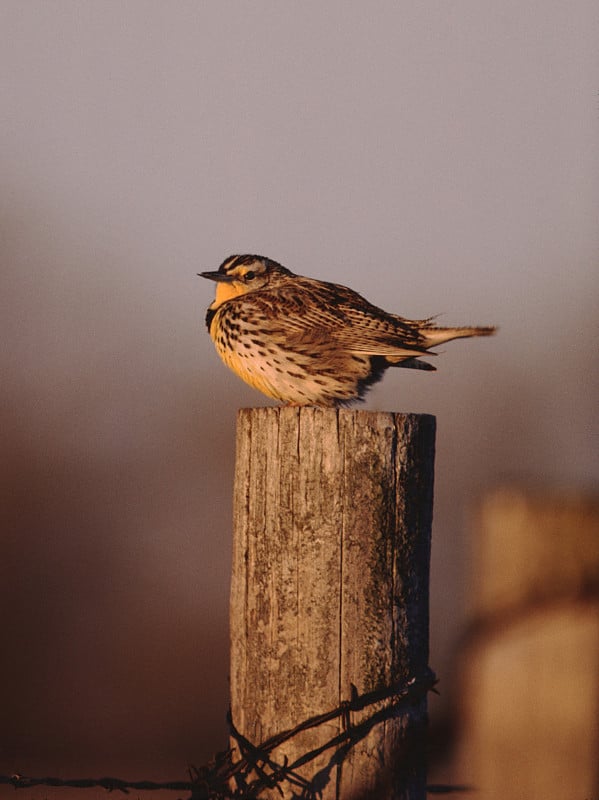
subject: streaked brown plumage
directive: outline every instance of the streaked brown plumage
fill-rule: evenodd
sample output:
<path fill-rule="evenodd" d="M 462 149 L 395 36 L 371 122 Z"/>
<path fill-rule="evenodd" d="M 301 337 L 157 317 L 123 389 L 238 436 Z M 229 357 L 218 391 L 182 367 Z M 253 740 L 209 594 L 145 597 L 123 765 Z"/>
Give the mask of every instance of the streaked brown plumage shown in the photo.
<path fill-rule="evenodd" d="M 389 366 L 434 370 L 432 365 L 419 360 L 430 348 L 455 338 L 492 335 L 495 327 L 472 327 L 444 328 L 434 325 L 432 319 L 410 320 L 386 312 L 370 303 L 349 288 L 296 275 L 275 261 L 258 255 L 235 255 L 226 259 L 216 272 L 202 272 L 201 276 L 217 281 L 216 298 L 207 311 L 206 324 L 220 357 L 239 377 L 268 396 L 288 404 L 338 406 L 360 400 L 371 385 L 378 381 Z"/>

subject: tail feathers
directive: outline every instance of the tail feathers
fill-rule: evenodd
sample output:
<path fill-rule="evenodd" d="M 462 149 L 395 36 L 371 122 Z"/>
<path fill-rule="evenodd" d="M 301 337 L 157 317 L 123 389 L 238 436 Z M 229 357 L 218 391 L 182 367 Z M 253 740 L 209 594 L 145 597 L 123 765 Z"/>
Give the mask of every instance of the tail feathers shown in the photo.
<path fill-rule="evenodd" d="M 481 336 L 489 336 L 494 334 L 497 329 L 493 326 L 484 326 L 482 327 L 469 327 L 447 328 L 438 327 L 422 328 L 420 332 L 425 341 L 425 346 L 427 349 L 454 339 Z"/>

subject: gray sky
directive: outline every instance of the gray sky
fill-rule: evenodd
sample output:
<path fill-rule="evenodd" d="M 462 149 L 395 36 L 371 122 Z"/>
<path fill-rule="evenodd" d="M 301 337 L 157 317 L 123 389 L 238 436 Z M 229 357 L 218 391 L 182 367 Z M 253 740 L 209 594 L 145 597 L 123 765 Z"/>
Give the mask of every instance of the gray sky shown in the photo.
<path fill-rule="evenodd" d="M 236 407 L 268 403 L 224 368 L 214 351 L 202 321 L 214 287 L 194 276 L 238 251 L 266 254 L 302 274 L 347 284 L 390 311 L 417 318 L 441 313 L 443 324 L 499 324 L 497 338 L 447 344 L 435 374 L 392 371 L 370 395 L 365 408 L 435 413 L 439 421 L 433 568 L 432 664 L 446 676 L 467 603 L 468 528 L 471 505 L 485 488 L 508 479 L 538 485 L 590 487 L 597 479 L 598 98 L 597 14 L 593 2 L 301 2 L 2 1 L 0 5 L 1 133 L 1 292 L 4 464 L 8 500 L 1 621 L 13 647 L 5 685 L 2 773 L 61 763 L 66 771 L 102 764 L 126 772 L 151 761 L 159 778 L 222 747 L 227 690 L 226 639 L 232 469 Z"/>

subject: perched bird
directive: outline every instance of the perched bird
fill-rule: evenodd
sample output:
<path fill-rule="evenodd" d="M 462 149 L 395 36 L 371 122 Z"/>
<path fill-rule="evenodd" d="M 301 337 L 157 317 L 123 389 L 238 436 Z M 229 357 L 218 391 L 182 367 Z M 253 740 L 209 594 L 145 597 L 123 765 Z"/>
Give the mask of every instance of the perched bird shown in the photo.
<path fill-rule="evenodd" d="M 353 290 L 340 285 L 299 276 L 273 260 L 257 255 L 232 255 L 215 271 L 198 273 L 203 277 L 216 281 L 216 298 L 207 310 L 206 323 L 218 353 L 227 366 L 246 382 L 270 397 L 291 405 L 341 406 L 362 399 L 369 387 L 380 379 L 387 368 L 393 366 L 434 371 L 434 366 L 419 359 L 432 347 L 456 338 L 492 335 L 495 327 L 469 327 L 445 328 L 436 326 L 432 319 L 410 320 L 386 312 L 370 303 Z"/>

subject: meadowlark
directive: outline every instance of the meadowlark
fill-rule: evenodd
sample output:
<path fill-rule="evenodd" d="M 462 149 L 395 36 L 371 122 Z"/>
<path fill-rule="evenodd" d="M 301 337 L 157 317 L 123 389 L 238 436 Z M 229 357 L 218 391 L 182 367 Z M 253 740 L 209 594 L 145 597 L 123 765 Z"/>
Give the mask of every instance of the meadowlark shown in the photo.
<path fill-rule="evenodd" d="M 250 385 L 270 397 L 291 405 L 341 406 L 362 399 L 368 388 L 378 381 L 390 366 L 434 371 L 434 366 L 420 359 L 429 349 L 452 339 L 493 334 L 495 327 L 437 327 L 432 319 L 410 320 L 386 312 L 370 303 L 354 291 L 344 286 L 299 276 L 271 259 L 256 255 L 233 255 L 226 259 L 216 271 L 198 273 L 203 277 L 216 281 L 216 298 L 207 310 L 206 323 L 217 352 L 228 367 Z"/>

